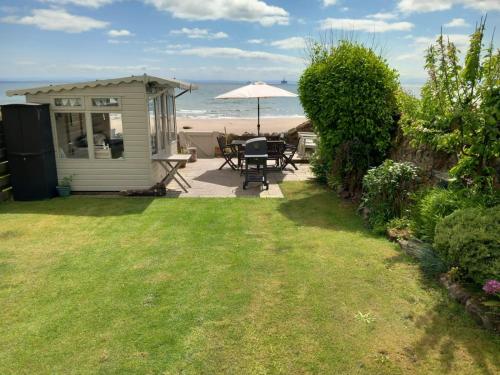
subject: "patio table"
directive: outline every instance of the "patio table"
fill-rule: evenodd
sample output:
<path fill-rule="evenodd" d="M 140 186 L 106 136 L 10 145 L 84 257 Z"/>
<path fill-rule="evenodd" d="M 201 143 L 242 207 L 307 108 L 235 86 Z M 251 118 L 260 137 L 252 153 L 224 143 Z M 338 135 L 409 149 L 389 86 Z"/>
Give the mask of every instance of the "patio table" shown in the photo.
<path fill-rule="evenodd" d="M 183 177 L 178 170 L 183 162 L 186 162 L 190 159 L 191 155 L 181 154 L 174 154 L 170 156 L 153 155 L 152 160 L 159 162 L 162 167 L 164 168 L 167 173 L 165 177 L 159 182 L 162 183 L 166 186 L 174 179 L 187 194 L 187 190 L 185 186 L 191 188 L 190 184 Z M 176 178 L 179 177 L 179 179 Z"/>

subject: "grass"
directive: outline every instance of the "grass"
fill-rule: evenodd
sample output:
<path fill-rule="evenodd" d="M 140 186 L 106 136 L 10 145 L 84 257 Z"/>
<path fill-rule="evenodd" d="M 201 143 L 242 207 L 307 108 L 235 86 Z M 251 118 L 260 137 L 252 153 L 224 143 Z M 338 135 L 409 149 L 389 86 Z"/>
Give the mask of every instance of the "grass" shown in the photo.
<path fill-rule="evenodd" d="M 73 197 L 40 202 L 8 202 L 0 205 L 0 374 L 64 373 L 265 374 L 427 374 L 434 373 L 473 374 L 493 374 L 499 371 L 500 339 L 478 327 L 434 282 L 423 277 L 416 264 L 385 239 L 373 235 L 364 228 L 353 207 L 340 201 L 331 193 L 311 183 L 284 183 L 285 199 L 168 199 Z"/>

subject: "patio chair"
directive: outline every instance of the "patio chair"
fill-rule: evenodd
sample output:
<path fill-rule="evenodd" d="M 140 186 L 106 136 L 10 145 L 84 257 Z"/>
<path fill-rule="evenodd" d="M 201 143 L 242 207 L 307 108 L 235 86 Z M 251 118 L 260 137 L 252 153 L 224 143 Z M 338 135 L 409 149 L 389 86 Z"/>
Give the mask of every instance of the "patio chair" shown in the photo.
<path fill-rule="evenodd" d="M 267 160 L 270 160 L 275 162 L 274 168 L 279 170 L 283 169 L 281 167 L 285 145 L 284 141 L 278 140 L 268 140 L 267 143 L 268 155 Z"/>
<path fill-rule="evenodd" d="M 238 153 L 236 149 L 232 146 L 226 143 L 226 139 L 225 136 L 218 136 L 217 141 L 223 157 L 224 157 L 225 161 L 219 168 L 220 171 L 226 164 L 230 166 L 232 170 L 237 170 L 238 166 L 231 160 L 234 158 L 238 158 Z"/>
<path fill-rule="evenodd" d="M 293 145 L 291 144 L 286 144 L 285 142 L 284 149 L 284 150 L 282 154 L 282 158 L 281 162 L 282 164 L 281 168 L 283 171 L 288 164 L 292 165 L 295 170 L 298 170 L 298 168 L 295 164 L 293 160 L 293 156 L 294 157 L 298 147 L 298 144 Z"/>

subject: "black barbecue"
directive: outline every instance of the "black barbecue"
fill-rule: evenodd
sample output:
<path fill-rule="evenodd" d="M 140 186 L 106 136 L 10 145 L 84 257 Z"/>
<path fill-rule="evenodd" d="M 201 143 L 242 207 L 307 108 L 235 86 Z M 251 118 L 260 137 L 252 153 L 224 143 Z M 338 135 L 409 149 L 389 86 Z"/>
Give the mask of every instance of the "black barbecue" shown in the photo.
<path fill-rule="evenodd" d="M 243 188 L 245 190 L 249 182 L 257 182 L 263 184 L 268 191 L 269 187 L 269 184 L 267 180 L 267 160 L 268 156 L 267 141 L 265 137 L 259 137 L 248 140 L 245 144 L 245 152 L 244 156 L 245 160 L 245 167 L 244 171 L 245 177 Z"/>

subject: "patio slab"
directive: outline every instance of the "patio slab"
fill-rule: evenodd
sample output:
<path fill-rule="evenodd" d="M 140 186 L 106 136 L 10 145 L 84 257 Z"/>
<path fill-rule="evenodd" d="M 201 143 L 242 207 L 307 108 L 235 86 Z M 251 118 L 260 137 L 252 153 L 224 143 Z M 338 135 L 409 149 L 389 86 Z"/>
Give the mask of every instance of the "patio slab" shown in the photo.
<path fill-rule="evenodd" d="M 186 194 L 174 180 L 167 187 L 167 197 L 240 197 L 283 198 L 283 194 L 279 186 L 279 182 L 284 181 L 300 181 L 310 179 L 313 175 L 308 164 L 297 164 L 298 170 L 294 170 L 291 166 L 287 167 L 285 171 L 268 173 L 269 186 L 269 190 L 263 190 L 262 186 L 256 183 L 250 184 L 245 191 L 242 187 L 244 178 L 239 171 L 234 171 L 226 165 L 222 170 L 217 170 L 225 160 L 221 158 L 213 158 L 209 159 L 199 159 L 193 163 L 188 163 L 186 167 L 179 170 L 182 176 L 188 181 L 191 186 Z"/>

